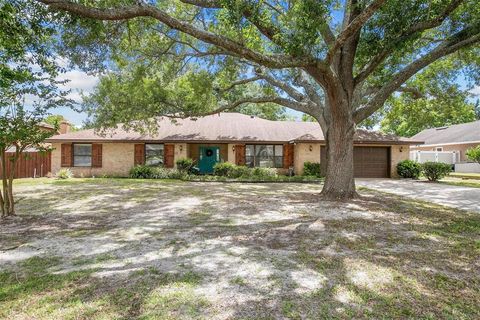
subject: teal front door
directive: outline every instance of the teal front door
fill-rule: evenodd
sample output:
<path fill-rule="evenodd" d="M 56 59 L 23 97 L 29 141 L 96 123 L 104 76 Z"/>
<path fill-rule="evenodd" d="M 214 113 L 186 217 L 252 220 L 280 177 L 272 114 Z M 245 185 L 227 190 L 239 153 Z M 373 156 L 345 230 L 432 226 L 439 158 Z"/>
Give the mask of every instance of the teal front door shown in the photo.
<path fill-rule="evenodd" d="M 213 173 L 213 168 L 216 163 L 220 162 L 220 152 L 219 147 L 200 147 L 199 154 L 199 169 L 200 173 L 204 174 L 208 174 Z"/>

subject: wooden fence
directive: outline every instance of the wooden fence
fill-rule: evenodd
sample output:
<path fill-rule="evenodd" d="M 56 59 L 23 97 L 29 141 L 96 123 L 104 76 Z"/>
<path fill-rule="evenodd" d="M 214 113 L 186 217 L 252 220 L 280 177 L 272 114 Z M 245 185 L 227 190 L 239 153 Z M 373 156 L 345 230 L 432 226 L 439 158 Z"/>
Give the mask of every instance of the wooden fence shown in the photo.
<path fill-rule="evenodd" d="M 20 158 L 17 162 L 15 170 L 15 178 L 24 178 L 45 177 L 51 170 L 51 153 L 29 152 L 24 152 L 20 157 Z M 10 170 L 11 161 L 7 161 L 7 170 Z M 6 153 L 7 157 L 15 155 L 13 153 Z M 1 170 L 0 172 L 0 178 L 2 175 Z"/>

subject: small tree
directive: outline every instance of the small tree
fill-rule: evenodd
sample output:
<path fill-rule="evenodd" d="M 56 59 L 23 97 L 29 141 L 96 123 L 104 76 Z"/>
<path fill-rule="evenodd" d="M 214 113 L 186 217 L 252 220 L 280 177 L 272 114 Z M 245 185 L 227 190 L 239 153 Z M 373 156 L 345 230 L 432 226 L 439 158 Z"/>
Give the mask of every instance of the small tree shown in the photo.
<path fill-rule="evenodd" d="M 2 178 L 0 201 L 2 217 L 15 214 L 13 191 L 14 170 L 17 162 L 27 148 L 46 149 L 42 142 L 54 133 L 41 128 L 38 125 L 47 114 L 49 109 L 61 106 L 71 106 L 72 101 L 65 98 L 69 91 L 61 91 L 58 86 L 66 82 L 58 80 L 58 75 L 64 70 L 58 66 L 54 53 L 55 29 L 53 24 L 49 20 L 51 16 L 41 7 L 30 1 L 11 0 L 0 2 L 0 171 Z M 26 96 L 33 101 L 25 107 Z M 7 155 L 7 150 L 12 151 L 12 156 Z"/>
<path fill-rule="evenodd" d="M 30 112 L 25 111 L 21 105 L 16 107 L 6 108 L 0 115 L 0 132 L 3 132 L 0 136 L 0 165 L 2 181 L 2 192 L 0 195 L 0 205 L 2 208 L 2 217 L 15 214 L 15 203 L 13 195 L 13 183 L 16 164 L 21 157 L 24 151 L 29 148 L 34 148 L 42 152 L 47 152 L 49 148 L 43 145 L 44 140 L 53 135 L 54 131 L 42 129 L 39 125 L 43 118 L 45 110 L 40 108 Z M 10 161 L 10 166 L 6 165 Z"/>
<path fill-rule="evenodd" d="M 476 146 L 478 147 L 471 148 L 466 151 L 466 156 L 467 156 L 469 160 L 476 162 L 480 164 L 480 145 Z"/>

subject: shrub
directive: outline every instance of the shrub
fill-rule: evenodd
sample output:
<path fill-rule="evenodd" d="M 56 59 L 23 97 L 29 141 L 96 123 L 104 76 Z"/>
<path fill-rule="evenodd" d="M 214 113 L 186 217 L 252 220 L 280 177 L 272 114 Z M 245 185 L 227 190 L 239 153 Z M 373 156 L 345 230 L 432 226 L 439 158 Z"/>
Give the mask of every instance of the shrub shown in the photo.
<path fill-rule="evenodd" d="M 149 166 L 143 165 L 137 165 L 130 170 L 130 176 L 131 178 L 142 179 L 149 179 L 153 178 L 154 174 L 155 168 Z"/>
<path fill-rule="evenodd" d="M 227 176 L 230 178 L 241 178 L 239 177 L 247 178 L 251 176 L 252 176 L 253 171 L 251 168 L 244 166 L 234 166 Z"/>
<path fill-rule="evenodd" d="M 276 177 L 277 175 L 277 170 L 274 168 L 269 168 L 257 167 L 252 170 L 252 176 L 262 178 L 267 178 Z"/>
<path fill-rule="evenodd" d="M 320 163 L 312 162 L 305 162 L 304 164 L 304 168 L 303 175 L 306 176 L 313 176 L 320 177 L 322 176 L 321 171 L 321 167 Z"/>
<path fill-rule="evenodd" d="M 58 170 L 55 175 L 56 178 L 59 179 L 68 179 L 73 177 L 73 173 L 70 169 L 66 168 L 65 168 Z"/>
<path fill-rule="evenodd" d="M 471 148 L 466 151 L 466 155 L 470 161 L 476 162 L 480 164 L 480 145 L 476 146 L 478 147 Z"/>
<path fill-rule="evenodd" d="M 409 160 L 403 160 L 397 164 L 397 172 L 399 176 L 403 178 L 407 178 L 418 179 L 421 173 L 422 169 L 422 165 L 419 163 L 415 161 Z"/>
<path fill-rule="evenodd" d="M 189 158 L 181 158 L 176 161 L 176 163 L 177 169 L 182 172 L 191 172 L 193 167 L 194 167 L 194 160 Z"/>
<path fill-rule="evenodd" d="M 229 162 L 225 162 L 221 163 L 216 163 L 214 166 L 214 175 L 219 176 L 226 176 L 224 177 L 230 176 L 231 172 L 235 170 L 236 165 Z"/>
<path fill-rule="evenodd" d="M 452 168 L 450 164 L 443 163 L 437 162 L 426 162 L 422 164 L 423 173 L 428 180 L 431 181 L 437 181 L 442 178 L 449 174 L 452 170 Z"/>

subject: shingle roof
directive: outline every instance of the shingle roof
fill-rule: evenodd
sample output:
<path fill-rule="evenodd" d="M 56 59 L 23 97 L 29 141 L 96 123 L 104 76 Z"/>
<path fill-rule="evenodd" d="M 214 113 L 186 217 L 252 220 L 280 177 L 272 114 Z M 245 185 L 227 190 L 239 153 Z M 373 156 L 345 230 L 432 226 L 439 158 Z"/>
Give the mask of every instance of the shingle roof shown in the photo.
<path fill-rule="evenodd" d="M 323 135 L 318 123 L 310 122 L 280 121 L 272 121 L 237 113 L 222 113 L 203 117 L 195 119 L 181 119 L 174 122 L 167 118 L 158 119 L 157 133 L 153 134 L 143 134 L 133 131 L 127 131 L 121 126 L 114 130 L 109 131 L 104 135 L 97 134 L 93 129 L 78 131 L 54 136 L 46 141 L 51 142 L 61 142 L 66 141 L 70 142 L 105 141 L 115 142 L 140 141 L 187 142 L 191 141 L 214 142 L 282 142 L 306 140 L 311 141 L 324 141 Z M 398 137 L 391 136 L 387 137 L 373 132 L 358 136 L 366 141 L 376 140 L 390 142 L 400 141 Z"/>
<path fill-rule="evenodd" d="M 480 120 L 463 124 L 451 125 L 452 126 L 433 128 L 424 130 L 411 138 L 418 140 L 422 140 L 428 145 L 432 144 L 459 143 L 466 142 L 464 143 L 472 142 L 476 142 L 480 141 Z"/>
<path fill-rule="evenodd" d="M 374 131 L 363 129 L 357 129 L 354 138 L 354 142 L 359 143 L 378 143 L 387 142 L 391 143 L 422 144 L 423 141 L 417 139 L 413 139 L 404 137 L 400 137 L 393 134 L 386 134 L 378 131 Z M 318 126 L 315 130 L 301 136 L 297 137 L 294 141 L 302 142 L 315 141 L 324 141 L 325 139 L 322 130 Z"/>

